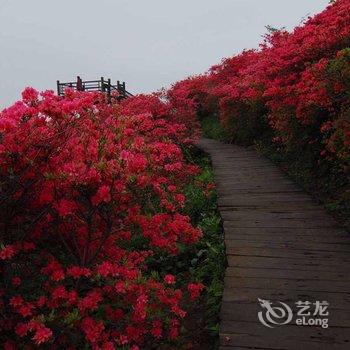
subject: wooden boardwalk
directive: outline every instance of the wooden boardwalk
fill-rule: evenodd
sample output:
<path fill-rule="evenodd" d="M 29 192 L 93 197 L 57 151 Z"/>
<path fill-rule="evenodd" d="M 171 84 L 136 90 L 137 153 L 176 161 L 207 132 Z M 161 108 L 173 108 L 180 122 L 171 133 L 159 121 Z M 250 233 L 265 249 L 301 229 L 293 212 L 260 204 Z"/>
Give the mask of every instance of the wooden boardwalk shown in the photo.
<path fill-rule="evenodd" d="M 228 263 L 228 267 L 226 271 L 224 292 L 221 310 L 220 337 L 220 350 L 239 349 L 286 349 L 295 350 L 350 349 L 350 235 L 338 228 L 334 220 L 292 181 L 288 178 L 273 164 L 253 151 L 237 146 L 224 144 L 214 140 L 202 139 L 198 145 L 211 155 L 218 192 L 218 203 L 223 222 Z M 328 301 L 329 309 L 321 311 L 322 315 L 328 311 L 330 316 L 318 316 L 329 319 L 329 328 L 296 324 L 297 312 L 302 310 L 295 303 L 299 301 Z M 285 303 L 292 309 L 293 319 L 288 324 L 277 325 L 268 321 L 267 316 L 272 314 L 263 309 L 257 299 L 270 300 L 273 306 L 281 307 L 280 301 Z M 304 310 L 303 314 L 310 312 L 314 314 L 316 306 L 312 304 L 309 310 Z M 274 322 L 281 323 L 288 319 L 271 317 Z M 258 316 L 259 311 L 266 323 L 271 329 L 260 322 Z"/>

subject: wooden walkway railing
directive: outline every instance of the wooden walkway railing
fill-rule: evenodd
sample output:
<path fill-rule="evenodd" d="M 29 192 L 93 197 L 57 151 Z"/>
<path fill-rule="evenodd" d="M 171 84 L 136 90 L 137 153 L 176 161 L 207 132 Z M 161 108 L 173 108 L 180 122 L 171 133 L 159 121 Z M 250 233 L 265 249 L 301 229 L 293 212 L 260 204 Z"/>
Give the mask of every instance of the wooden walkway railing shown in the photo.
<path fill-rule="evenodd" d="M 218 192 L 218 204 L 223 223 L 228 264 L 225 275 L 224 292 L 221 310 L 220 337 L 220 350 L 234 349 L 350 350 L 350 235 L 338 227 L 335 221 L 300 188 L 268 160 L 253 151 L 233 145 L 224 144 L 214 140 L 202 139 L 199 145 L 211 155 Z"/>
<path fill-rule="evenodd" d="M 99 91 L 107 94 L 109 100 L 112 96 L 115 91 L 117 94 L 117 99 L 122 99 L 133 96 L 131 93 L 126 90 L 125 82 L 120 83 L 118 80 L 116 85 L 111 84 L 111 79 L 105 80 L 102 76 L 99 80 L 83 81 L 78 75 L 76 82 L 67 82 L 63 83 L 57 80 L 57 93 L 59 96 L 63 96 L 66 88 L 71 88 L 75 90 L 82 91 Z"/>

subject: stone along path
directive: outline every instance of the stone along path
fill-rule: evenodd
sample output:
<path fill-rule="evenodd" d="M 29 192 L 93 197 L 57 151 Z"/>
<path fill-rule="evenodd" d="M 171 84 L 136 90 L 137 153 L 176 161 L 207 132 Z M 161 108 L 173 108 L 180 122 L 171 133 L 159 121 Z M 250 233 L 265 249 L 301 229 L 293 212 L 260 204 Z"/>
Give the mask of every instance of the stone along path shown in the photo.
<path fill-rule="evenodd" d="M 220 349 L 288 349 L 293 350 L 350 349 L 350 235 L 338 228 L 333 219 L 327 215 L 322 207 L 318 205 L 272 163 L 252 150 L 203 138 L 198 145 L 211 155 L 218 193 L 218 203 L 223 222 L 228 263 L 225 276 L 224 292 L 220 318 Z M 311 312 L 311 316 L 305 316 L 305 322 L 320 322 L 309 319 L 329 319 L 329 329 L 319 326 L 297 325 L 302 316 Z M 299 301 L 313 303 L 304 310 L 295 303 Z M 330 304 L 327 309 L 316 304 L 324 301 Z M 258 299 L 271 301 L 272 305 L 262 301 L 265 307 L 261 306 Z M 266 326 L 261 323 L 258 316 L 260 311 L 262 320 Z M 280 302 L 287 304 L 290 308 L 283 306 Z"/>

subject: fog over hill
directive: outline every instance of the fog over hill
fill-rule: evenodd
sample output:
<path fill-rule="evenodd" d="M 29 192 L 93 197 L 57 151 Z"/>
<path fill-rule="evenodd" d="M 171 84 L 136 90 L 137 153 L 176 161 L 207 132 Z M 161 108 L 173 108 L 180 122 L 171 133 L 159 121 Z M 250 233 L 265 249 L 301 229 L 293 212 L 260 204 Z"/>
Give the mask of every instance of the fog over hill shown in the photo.
<path fill-rule="evenodd" d="M 127 0 L 78 0 L 72 1 L 62 0 L 58 2 L 39 0 L 32 1 L 16 0 L 0 0 L 0 47 L 1 51 L 0 66 L 0 108 L 4 107 L 18 99 L 21 90 L 28 85 L 41 89 L 54 89 L 56 80 L 71 80 L 78 74 L 87 79 L 94 79 L 103 76 L 126 81 L 128 89 L 133 92 L 151 92 L 189 75 L 202 72 L 223 57 L 232 55 L 246 48 L 257 47 L 265 30 L 265 26 L 293 28 L 307 15 L 319 12 L 327 5 L 328 0 L 310 0 L 306 2 L 302 0 L 287 1 L 267 0 L 221 0 L 217 2 L 206 0 L 179 0 L 175 2 L 156 0 L 145 1 Z"/>

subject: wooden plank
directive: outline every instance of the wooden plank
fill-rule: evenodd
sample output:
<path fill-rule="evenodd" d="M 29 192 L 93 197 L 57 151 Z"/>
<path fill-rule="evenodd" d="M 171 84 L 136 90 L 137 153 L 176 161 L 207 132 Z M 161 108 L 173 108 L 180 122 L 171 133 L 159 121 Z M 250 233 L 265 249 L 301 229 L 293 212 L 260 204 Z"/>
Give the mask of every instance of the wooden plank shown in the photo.
<path fill-rule="evenodd" d="M 326 264 L 328 260 L 331 260 L 350 263 L 350 256 L 349 252 L 345 251 L 336 251 L 308 250 L 307 248 L 303 249 L 293 249 L 286 246 L 282 248 L 264 246 L 260 247 L 248 246 L 236 246 L 234 247 L 226 245 L 226 251 L 227 255 L 250 256 L 256 256 L 278 258 L 284 258 L 297 259 L 302 260 L 306 258 L 311 259 L 325 259 L 324 263 Z"/>
<path fill-rule="evenodd" d="M 218 205 L 221 211 L 222 210 L 247 211 L 258 211 L 281 212 L 289 212 L 296 211 L 300 210 L 300 204 L 301 200 L 294 200 L 286 201 L 282 199 L 268 200 L 264 199 L 264 200 L 259 199 L 255 201 L 252 200 L 248 201 L 245 199 L 241 200 L 237 199 L 224 198 L 220 197 L 218 201 Z M 324 210 L 320 210 L 318 206 L 311 202 L 303 204 L 303 208 L 304 212 L 310 211 L 315 212 L 324 213 Z"/>
<path fill-rule="evenodd" d="M 234 252 L 237 247 L 238 251 L 241 248 L 246 248 L 281 249 L 285 250 L 286 249 L 295 251 L 320 252 L 341 252 L 346 253 L 347 258 L 350 253 L 350 245 L 348 244 L 319 243 L 318 241 L 312 243 L 302 242 L 286 242 L 286 240 L 282 242 L 269 241 L 265 242 L 258 242 L 254 240 L 247 241 L 243 242 L 239 240 L 233 239 L 226 237 L 225 243 L 228 250 L 232 250 Z"/>
<path fill-rule="evenodd" d="M 320 327 L 304 327 L 293 325 L 287 325 L 272 329 L 265 327 L 259 323 L 241 322 L 226 322 L 221 323 L 221 335 L 220 337 L 222 345 L 236 346 L 267 349 L 284 349 L 297 350 L 301 349 L 320 350 L 331 350 L 329 349 L 345 350 L 349 350 L 350 333 L 350 329 L 338 327 L 323 329 Z M 236 327 L 238 331 L 232 332 L 232 327 Z"/>
<path fill-rule="evenodd" d="M 318 280 L 312 279 L 297 279 L 290 277 L 290 271 L 286 271 L 285 278 L 271 278 L 263 277 L 259 278 L 251 277 L 243 277 L 235 278 L 231 276 L 225 276 L 224 287 L 230 289 L 239 288 L 246 289 L 250 288 L 255 289 L 273 289 L 281 291 L 296 291 L 300 292 L 303 291 L 331 293 L 345 293 L 350 299 L 350 282 L 348 281 L 336 280 L 330 281 L 323 278 Z M 291 275 L 295 277 L 295 274 Z"/>
<path fill-rule="evenodd" d="M 230 229 L 225 232 L 225 234 L 227 245 L 229 245 L 229 241 L 243 242 L 255 242 L 268 243 L 273 241 L 277 244 L 288 244 L 300 243 L 311 244 L 309 243 L 317 244 L 315 243 L 334 245 L 339 244 L 342 246 L 349 246 L 350 242 L 348 243 L 343 243 L 344 239 L 340 234 L 334 237 L 324 234 L 315 235 L 309 234 L 308 235 L 300 233 L 293 234 L 282 232 L 275 232 L 257 235 L 240 232 L 231 232 L 232 229 Z"/>
<path fill-rule="evenodd" d="M 238 302 L 243 304 L 248 303 L 256 303 L 259 298 L 262 299 L 274 301 L 280 301 L 292 304 L 300 300 L 319 301 L 327 300 L 334 308 L 341 309 L 348 315 L 350 311 L 350 297 L 348 293 L 340 293 L 299 290 L 280 290 L 272 288 L 265 289 L 259 288 L 243 288 L 231 287 L 224 289 L 223 298 L 223 302 Z"/>
<path fill-rule="evenodd" d="M 339 259 L 330 259 L 326 262 L 322 259 L 316 259 L 312 258 L 304 259 L 294 259 L 281 257 L 281 258 L 272 257 L 254 256 L 250 255 L 246 256 L 232 255 L 227 256 L 228 266 L 231 267 L 258 267 L 270 269 L 277 269 L 282 267 L 286 270 L 295 270 L 318 271 L 335 271 L 348 272 L 349 268 L 347 263 L 340 263 Z"/>
<path fill-rule="evenodd" d="M 220 212 L 230 212 L 224 214 L 230 214 L 231 220 L 257 221 L 276 220 L 282 221 L 285 220 L 295 220 L 300 219 L 304 220 L 325 221 L 329 222 L 334 226 L 335 223 L 332 219 L 325 216 L 324 212 L 318 210 L 308 211 L 302 211 L 296 210 L 287 212 L 281 211 L 256 210 L 232 210 L 232 208 L 220 207 Z"/>
<path fill-rule="evenodd" d="M 341 281 L 345 281 L 350 282 L 350 274 L 344 271 L 319 271 L 299 270 L 295 269 L 286 271 L 285 269 L 281 268 L 274 269 L 270 269 L 255 267 L 251 268 L 243 267 L 227 267 L 225 275 L 226 277 L 230 277 L 241 278 L 262 278 L 271 280 L 272 279 L 286 279 L 286 278 L 294 280 L 315 280 L 334 281 L 336 282 Z M 350 292 L 350 288 L 348 291 Z"/>
<path fill-rule="evenodd" d="M 350 237 L 348 233 L 344 230 L 333 227 L 311 228 L 302 227 L 298 228 L 244 228 L 244 229 L 236 227 L 236 223 L 227 221 L 222 223 L 226 234 L 228 230 L 232 234 L 238 234 L 243 232 L 248 235 L 260 236 L 264 236 L 270 234 L 280 234 L 282 233 L 288 235 L 298 235 L 298 234 L 307 236 L 320 237 L 324 236 L 331 237 L 338 236 L 336 237 L 341 237 L 344 243 L 350 243 Z"/>
<path fill-rule="evenodd" d="M 335 225 L 324 218 L 311 220 L 305 219 L 295 219 L 281 220 L 277 219 L 275 220 L 263 219 L 259 219 L 252 221 L 241 219 L 236 219 L 234 215 L 230 212 L 222 211 L 221 216 L 224 222 L 229 221 L 235 224 L 236 228 L 293 228 L 323 228 L 327 227 L 331 228 Z"/>
<path fill-rule="evenodd" d="M 245 303 L 243 304 L 239 302 L 223 302 L 221 307 L 220 316 L 221 320 L 230 321 L 233 323 L 234 321 L 239 322 L 246 322 L 259 323 L 258 314 L 262 309 L 257 299 L 256 303 Z M 329 327 L 337 327 L 350 328 L 350 320 L 349 316 L 348 311 L 342 309 L 338 309 L 330 305 L 327 311 L 329 313 L 328 320 Z M 288 304 L 291 309 L 293 313 L 293 322 L 295 325 L 295 320 L 297 317 L 299 309 L 297 307 L 295 303 L 290 303 Z"/>
<path fill-rule="evenodd" d="M 283 193 L 279 192 L 275 193 L 270 192 L 268 193 L 249 193 L 249 196 L 247 196 L 247 193 L 231 189 L 220 189 L 219 187 L 218 191 L 223 192 L 220 198 L 232 201 L 232 205 L 234 206 L 236 201 L 238 203 L 243 200 L 247 203 L 251 202 L 255 203 L 260 200 L 267 201 L 295 202 L 302 202 L 315 203 L 308 195 L 304 194 L 291 195 L 290 193 Z"/>

